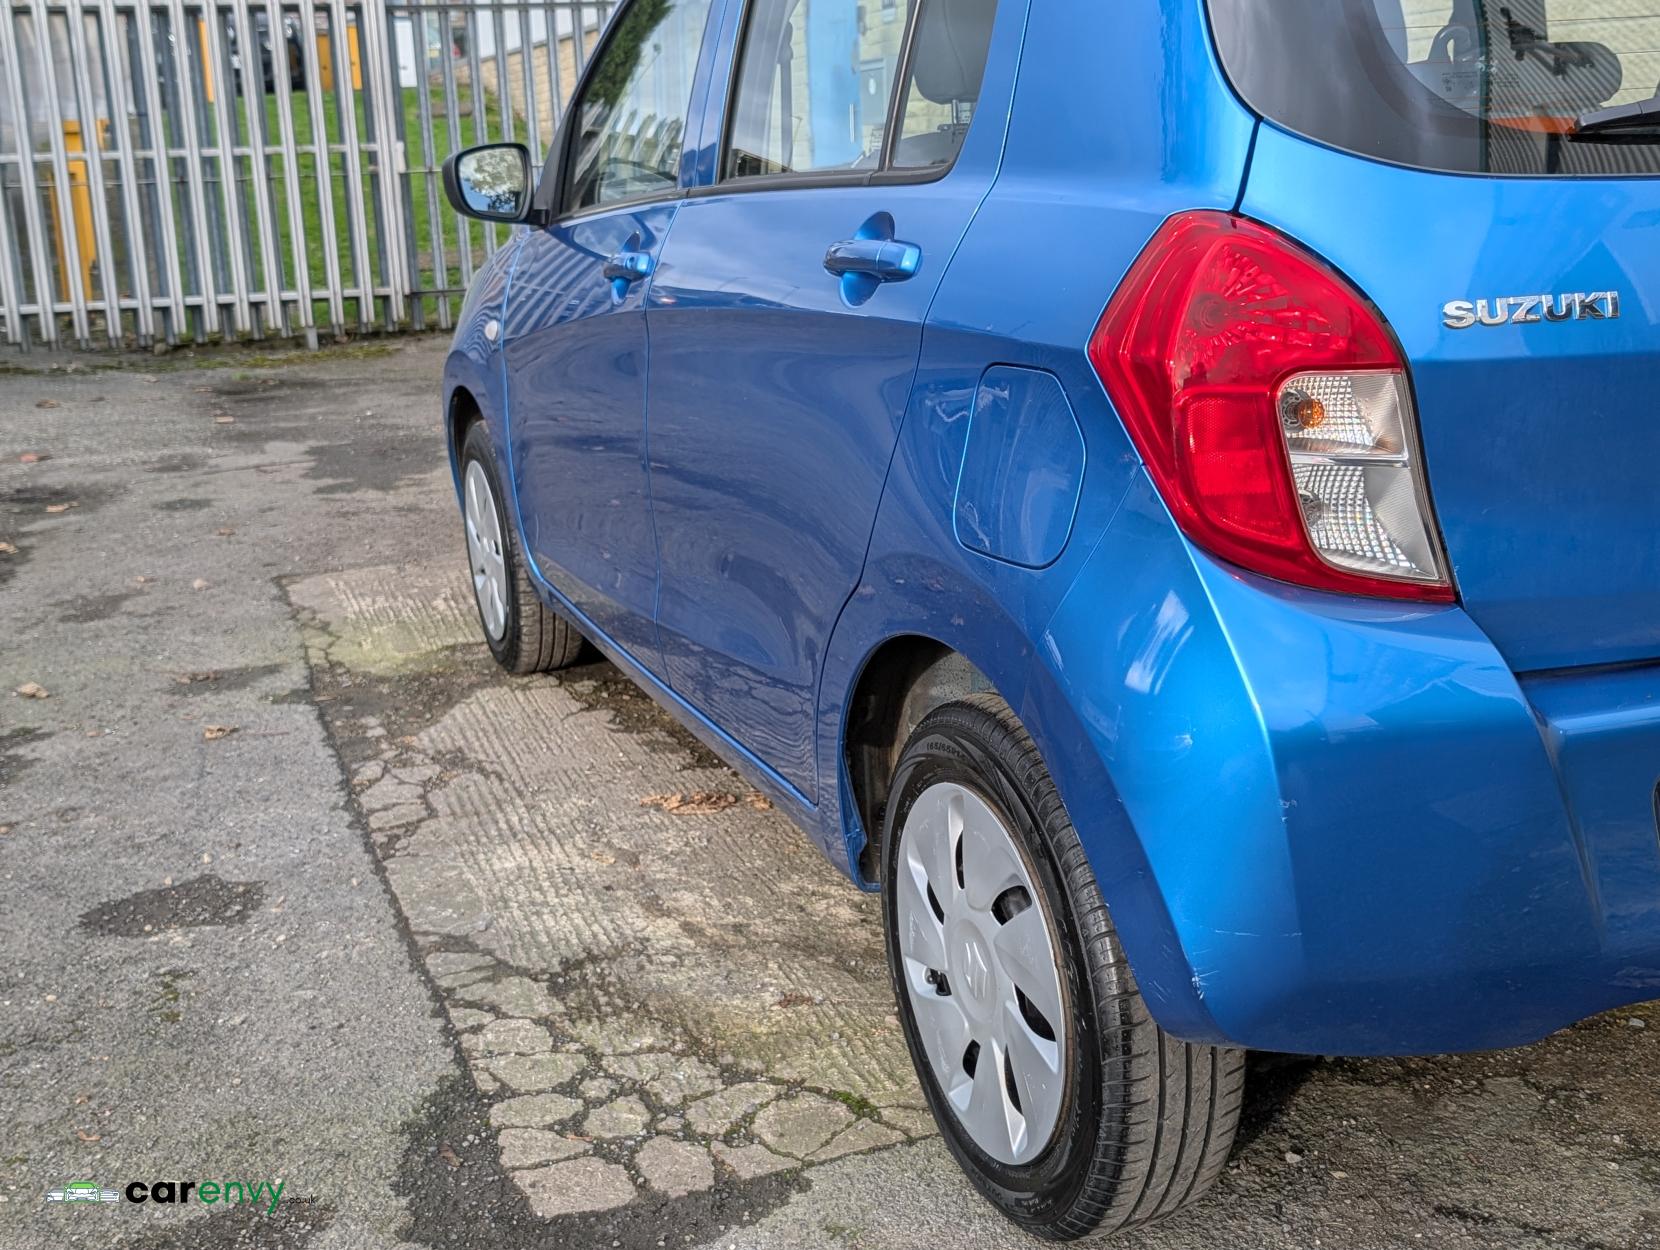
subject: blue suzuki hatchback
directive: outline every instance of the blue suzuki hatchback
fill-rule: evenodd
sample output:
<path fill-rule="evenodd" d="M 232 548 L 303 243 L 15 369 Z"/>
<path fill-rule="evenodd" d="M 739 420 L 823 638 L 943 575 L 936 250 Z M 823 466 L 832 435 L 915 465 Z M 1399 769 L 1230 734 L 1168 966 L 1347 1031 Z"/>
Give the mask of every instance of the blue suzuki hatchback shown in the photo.
<path fill-rule="evenodd" d="M 472 286 L 444 378 L 452 457 L 483 628 L 497 660 L 519 674 L 559 668 L 589 639 L 765 791 L 862 887 L 880 891 L 902 1027 L 945 1140 L 980 1191 L 1026 1228 L 1057 1239 L 1141 1224 L 1197 1198 L 1222 1170 L 1239 1116 L 1244 1050 L 1403 1055 L 1523 1044 L 1593 1013 L 1660 994 L 1660 493 L 1654 482 L 1660 255 L 1660 9 L 1597 0 L 625 0 L 594 51 L 545 168 L 501 143 L 457 154 L 445 182 L 461 213 L 521 224 Z"/>

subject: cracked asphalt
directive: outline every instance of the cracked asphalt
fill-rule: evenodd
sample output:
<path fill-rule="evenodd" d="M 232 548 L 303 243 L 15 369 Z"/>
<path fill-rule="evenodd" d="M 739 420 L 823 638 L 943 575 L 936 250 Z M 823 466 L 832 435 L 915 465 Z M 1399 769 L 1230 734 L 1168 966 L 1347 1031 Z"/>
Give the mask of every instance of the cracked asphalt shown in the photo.
<path fill-rule="evenodd" d="M 496 671 L 477 635 L 437 415 L 442 341 L 413 339 L 304 356 L 176 354 L 162 359 L 27 359 L 0 374 L 0 1137 L 0 1248 L 709 1247 L 895 1250 L 1029 1245 L 974 1199 L 930 1127 L 892 1013 L 875 906 L 837 876 L 779 815 L 598 657 L 558 676 L 516 681 Z M 1197 1211 L 1117 1244 L 1140 1247 L 1660 1247 L 1660 1010 L 1649 1006 L 1597 1019 L 1526 1050 L 1430 1061 L 1252 1059 L 1242 1139 L 1220 1187 Z M 62 1183 L 281 1177 L 285 1195 L 275 1212 L 120 1202 L 84 1209 L 44 1200 Z"/>

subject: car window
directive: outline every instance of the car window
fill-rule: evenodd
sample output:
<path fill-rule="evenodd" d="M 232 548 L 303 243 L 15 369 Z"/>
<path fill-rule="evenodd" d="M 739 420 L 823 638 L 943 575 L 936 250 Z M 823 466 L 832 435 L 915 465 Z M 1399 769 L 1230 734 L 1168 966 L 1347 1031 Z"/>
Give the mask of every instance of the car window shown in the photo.
<path fill-rule="evenodd" d="M 922 0 L 909 67 L 909 79 L 891 164 L 896 168 L 913 169 L 951 165 L 962 147 L 983 83 L 997 0 Z"/>
<path fill-rule="evenodd" d="M 893 84 L 904 50 L 911 6 L 910 0 L 754 0 L 750 9 L 737 81 L 724 176 L 730 178 L 875 169 L 885 138 Z"/>
<path fill-rule="evenodd" d="M 1209 0 L 1217 44 L 1230 79 L 1246 102 L 1269 120 L 1309 137 L 1358 154 L 1426 169 L 1517 175 L 1653 174 L 1660 171 L 1660 128 L 1649 123 L 1649 112 L 1660 100 L 1660 3 L 1655 0 Z"/>
<path fill-rule="evenodd" d="M 677 186 L 692 83 L 712 0 L 633 0 L 617 19 L 576 107 L 578 123 L 565 200 L 565 211 L 575 212 L 670 192 Z"/>
<path fill-rule="evenodd" d="M 753 0 L 749 11 L 732 104 L 722 176 L 728 180 L 795 174 L 854 173 L 882 169 L 897 76 L 906 73 L 898 133 L 888 165 L 911 170 L 950 166 L 963 144 L 984 75 L 997 0 Z"/>

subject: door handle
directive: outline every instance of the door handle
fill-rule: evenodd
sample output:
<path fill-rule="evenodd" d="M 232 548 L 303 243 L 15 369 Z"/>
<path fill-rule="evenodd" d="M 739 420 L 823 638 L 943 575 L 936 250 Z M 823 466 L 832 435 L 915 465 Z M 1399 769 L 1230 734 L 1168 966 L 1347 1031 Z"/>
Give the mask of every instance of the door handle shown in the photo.
<path fill-rule="evenodd" d="M 914 276 L 920 268 L 922 257 L 921 247 L 898 240 L 875 238 L 855 238 L 832 244 L 825 256 L 824 267 L 830 274 L 840 277 L 855 275 L 881 282 L 905 281 Z"/>
<path fill-rule="evenodd" d="M 648 253 L 631 250 L 624 250 L 611 257 L 604 265 L 603 276 L 609 281 L 629 285 L 649 277 L 653 271 L 654 265 L 653 257 Z"/>

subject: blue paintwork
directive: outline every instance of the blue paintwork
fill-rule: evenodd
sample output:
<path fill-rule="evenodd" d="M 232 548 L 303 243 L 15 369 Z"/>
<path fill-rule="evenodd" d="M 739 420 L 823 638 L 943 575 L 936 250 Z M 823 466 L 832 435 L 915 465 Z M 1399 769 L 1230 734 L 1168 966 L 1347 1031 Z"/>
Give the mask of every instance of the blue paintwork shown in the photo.
<path fill-rule="evenodd" d="M 955 498 L 955 529 L 958 540 L 971 551 L 1033 569 L 1049 565 L 1060 555 L 1071 532 L 1083 480 L 1087 454 L 1083 437 L 1059 379 L 1049 372 L 996 365 L 984 373 L 975 397 Z"/>
<path fill-rule="evenodd" d="M 502 334 L 508 386 L 514 398 L 511 419 L 512 468 L 527 545 L 542 574 L 600 627 L 649 664 L 656 665 L 652 614 L 657 592 L 657 554 L 645 461 L 647 333 L 644 310 L 647 270 L 663 243 L 676 210 L 672 203 L 594 216 L 530 232 L 522 245 Z"/>
<path fill-rule="evenodd" d="M 668 684 L 813 802 L 820 790 L 814 723 L 823 658 L 836 619 L 856 586 L 921 350 L 923 323 L 951 256 L 997 173 L 1007 107 L 986 106 L 990 124 L 972 128 L 958 161 L 945 178 L 927 184 L 728 192 L 693 197 L 682 205 L 650 286 L 648 319 L 651 327 L 650 447 L 653 503 L 661 556 L 658 626 Z M 827 252 L 861 235 L 900 239 L 921 252 L 911 274 L 847 296 L 846 279 L 826 271 Z M 988 103 L 1010 98 L 1025 8 L 1017 1 L 1005 5 L 982 96 Z M 722 84 L 710 93 L 711 108 L 722 108 L 727 92 Z"/>
<path fill-rule="evenodd" d="M 1648 411 L 1659 360 L 1660 180 L 1479 178 L 1413 171 L 1355 159 L 1264 125 L 1243 207 L 1248 213 L 1307 240 L 1358 282 L 1389 319 L 1411 360 L 1430 484 L 1463 604 L 1517 670 L 1532 670 L 1660 658 L 1660 496 L 1650 474 L 1621 470 L 1660 461 L 1660 426 Z M 1622 318 L 1447 330 L 1440 314 L 1445 302 L 1609 290 L 1622 292 Z M 1402 213 L 1401 205 L 1424 205 L 1433 211 Z"/>
<path fill-rule="evenodd" d="M 472 397 L 490 428 L 494 447 L 507 446 L 506 422 L 507 401 L 500 355 L 485 330 L 490 322 L 501 323 L 517 252 L 527 236 L 519 231 L 490 257 L 471 283 L 459 314 L 455 336 L 446 363 L 443 386 L 447 412 L 453 412 L 459 391 Z M 459 503 L 461 499 L 460 449 L 451 431 L 448 450 Z"/>
<path fill-rule="evenodd" d="M 844 747 L 849 702 L 869 658 L 895 638 L 925 637 L 957 649 L 1007 699 L 1031 733 L 1071 813 L 1153 1014 L 1179 1037 L 1301 1052 L 1421 1053 L 1518 1044 L 1606 1008 L 1660 995 L 1660 842 L 1654 825 L 1660 716 L 1660 647 L 1660 499 L 1628 465 L 1654 459 L 1660 438 L 1630 403 L 1657 347 L 1645 283 L 1660 263 L 1654 184 L 1462 179 L 1377 167 L 1263 127 L 1232 97 L 1214 60 L 1200 0 L 1081 7 L 1002 0 L 986 87 L 959 164 L 936 183 L 733 191 L 716 187 L 718 143 L 743 0 L 718 4 L 692 96 L 680 200 L 529 232 L 482 275 L 460 326 L 444 385 L 472 394 L 511 460 L 521 522 L 543 593 L 701 738 L 747 774 L 855 878 L 868 835 L 851 803 Z M 1239 573 L 1194 549 L 1174 526 L 1083 353 L 1089 333 L 1132 259 L 1171 212 L 1241 206 L 1331 258 L 1388 314 L 1413 365 L 1430 478 L 1463 601 L 1435 608 L 1306 592 Z M 1613 287 L 1627 295 L 1620 323 L 1448 332 L 1439 327 L 1446 300 Z M 882 213 L 920 256 L 913 275 L 848 291 L 824 260 Z M 505 353 L 480 333 L 505 308 Z M 587 287 L 561 297 L 559 256 Z"/>

